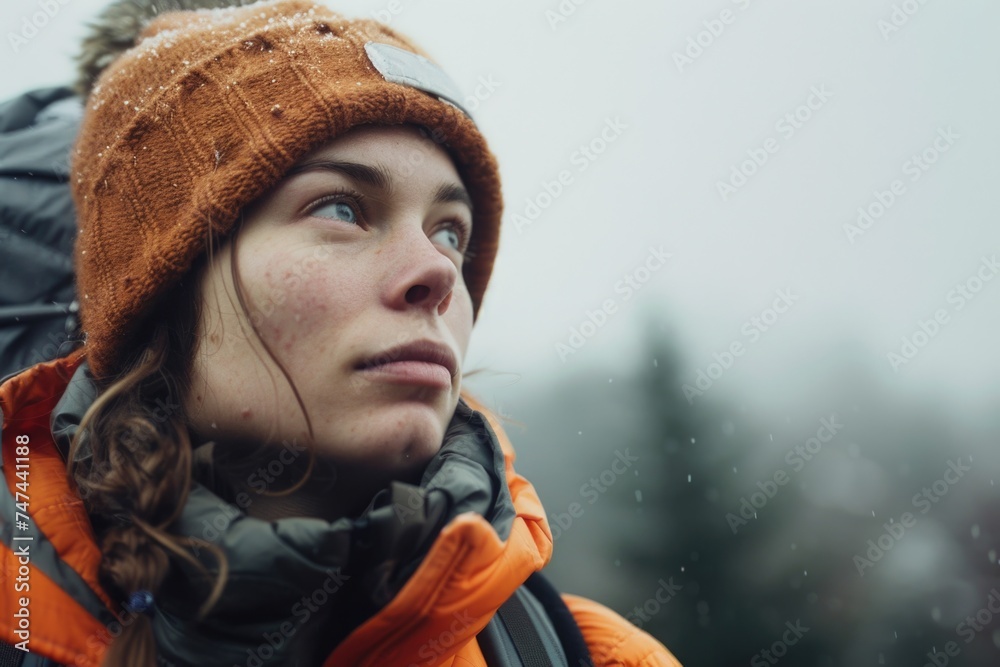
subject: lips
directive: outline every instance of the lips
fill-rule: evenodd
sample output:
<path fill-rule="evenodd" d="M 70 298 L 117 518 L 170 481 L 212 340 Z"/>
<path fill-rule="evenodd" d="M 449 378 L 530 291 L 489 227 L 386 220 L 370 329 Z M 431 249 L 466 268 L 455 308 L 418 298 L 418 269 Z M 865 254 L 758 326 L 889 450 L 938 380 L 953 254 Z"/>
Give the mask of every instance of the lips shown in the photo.
<path fill-rule="evenodd" d="M 428 339 L 424 339 L 393 347 L 366 358 L 357 364 L 356 369 L 361 370 L 367 370 L 394 363 L 410 361 L 425 362 L 440 365 L 447 369 L 453 379 L 456 375 L 458 367 L 456 356 L 448 346 Z"/>

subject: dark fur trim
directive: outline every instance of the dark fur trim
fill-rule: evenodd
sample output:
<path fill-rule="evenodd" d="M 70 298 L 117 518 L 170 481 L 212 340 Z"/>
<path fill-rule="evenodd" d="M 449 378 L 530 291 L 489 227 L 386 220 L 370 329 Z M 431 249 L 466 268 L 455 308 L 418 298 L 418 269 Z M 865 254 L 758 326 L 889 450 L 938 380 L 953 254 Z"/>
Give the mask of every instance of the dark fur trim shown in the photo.
<path fill-rule="evenodd" d="M 113 0 L 89 26 L 89 32 L 83 41 L 77 59 L 77 79 L 73 86 L 75 91 L 84 98 L 88 97 L 94 83 L 103 70 L 123 52 L 134 45 L 136 37 L 147 24 L 159 14 L 170 11 L 240 6 L 252 4 L 254 0 Z"/>

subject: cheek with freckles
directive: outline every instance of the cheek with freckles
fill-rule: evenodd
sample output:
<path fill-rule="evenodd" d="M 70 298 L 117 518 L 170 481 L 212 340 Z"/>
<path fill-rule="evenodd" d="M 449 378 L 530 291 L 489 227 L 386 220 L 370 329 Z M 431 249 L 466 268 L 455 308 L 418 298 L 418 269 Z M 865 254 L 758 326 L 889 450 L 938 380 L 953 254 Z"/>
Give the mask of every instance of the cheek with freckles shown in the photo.
<path fill-rule="evenodd" d="M 323 265 L 308 254 L 304 257 L 293 253 L 277 253 L 253 267 L 254 275 L 259 276 L 250 290 L 252 303 L 250 309 L 260 314 L 257 320 L 259 333 L 285 363 L 292 361 L 297 352 L 305 352 L 310 359 L 326 354 L 334 329 L 333 322 L 343 322 L 350 305 L 344 302 L 343 286 L 338 290 L 338 280 L 330 265 Z"/>

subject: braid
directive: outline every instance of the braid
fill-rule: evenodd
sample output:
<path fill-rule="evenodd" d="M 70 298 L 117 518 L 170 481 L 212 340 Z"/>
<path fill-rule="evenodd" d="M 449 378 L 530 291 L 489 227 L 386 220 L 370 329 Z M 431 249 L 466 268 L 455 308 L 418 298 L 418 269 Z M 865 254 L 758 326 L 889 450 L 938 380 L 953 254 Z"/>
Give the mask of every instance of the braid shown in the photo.
<path fill-rule="evenodd" d="M 136 591 L 147 590 L 156 596 L 170 569 L 171 555 L 185 560 L 209 575 L 202 564 L 183 548 L 195 545 L 214 552 L 220 568 L 215 584 L 198 614 L 203 617 L 220 596 L 229 568 L 218 546 L 196 538 L 171 535 L 168 530 L 185 506 L 192 481 L 192 445 L 180 398 L 185 389 L 190 367 L 195 327 L 200 306 L 188 289 L 180 289 L 148 336 L 149 344 L 141 350 L 131 368 L 105 389 L 84 416 L 70 449 L 67 470 L 86 506 L 102 550 L 99 581 L 114 599 L 124 602 Z M 156 665 L 156 647 L 150 617 L 140 613 L 123 625 L 121 634 L 109 647 L 103 663 L 104 667 L 144 667 Z M 75 455 L 84 441 L 91 443 L 92 457 L 78 462 Z"/>
<path fill-rule="evenodd" d="M 211 236 L 207 255 L 200 258 L 158 311 L 159 321 L 147 323 L 136 339 L 149 342 L 137 354 L 128 368 L 102 390 L 81 421 L 68 455 L 68 473 L 86 507 L 103 553 L 98 578 L 110 595 L 123 602 L 139 590 L 149 591 L 155 598 L 170 570 L 172 557 L 185 560 L 212 580 L 206 567 L 183 547 L 205 548 L 215 555 L 218 572 L 213 586 L 197 613 L 198 620 L 204 618 L 221 596 L 228 574 L 228 563 L 221 548 L 203 539 L 172 534 L 169 529 L 184 509 L 195 473 L 193 449 L 182 397 L 188 393 L 202 307 L 199 289 L 213 254 Z M 150 667 L 156 664 L 156 644 L 150 617 L 140 613 L 123 627 L 121 634 L 107 649 L 102 667 Z M 292 388 L 304 416 L 312 443 L 312 425 L 301 398 L 287 371 L 264 342 L 251 318 L 250 328 Z M 251 313 L 237 269 L 235 245 L 240 233 L 234 232 L 231 272 L 242 312 Z M 289 489 L 263 494 L 278 496 L 293 494 L 306 482 L 315 466 L 316 450 L 310 446 L 308 466 L 300 480 Z M 91 442 L 91 458 L 77 461 L 77 452 L 84 442 Z M 225 455 L 216 472 L 225 476 Z"/>

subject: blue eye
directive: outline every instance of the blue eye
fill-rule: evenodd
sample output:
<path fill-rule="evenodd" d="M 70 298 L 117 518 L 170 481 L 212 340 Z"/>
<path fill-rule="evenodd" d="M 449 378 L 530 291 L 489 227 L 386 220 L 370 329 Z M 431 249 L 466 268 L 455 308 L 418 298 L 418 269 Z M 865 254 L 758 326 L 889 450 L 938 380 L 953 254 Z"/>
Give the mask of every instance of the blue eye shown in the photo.
<path fill-rule="evenodd" d="M 312 211 L 312 214 L 320 217 L 329 217 L 339 219 L 352 224 L 357 224 L 359 217 L 354 207 L 350 204 L 344 201 L 333 201 L 319 206 Z"/>
<path fill-rule="evenodd" d="M 461 236 L 454 228 L 445 228 L 435 233 L 434 236 L 444 233 L 448 235 L 448 239 L 453 248 L 460 251 L 461 241 L 462 241 Z"/>
<path fill-rule="evenodd" d="M 446 237 L 445 244 L 450 246 L 454 250 L 464 255 L 471 235 L 471 224 L 460 218 L 445 221 L 445 226 L 441 228 L 432 235 L 432 240 L 439 235 L 444 234 Z"/>

